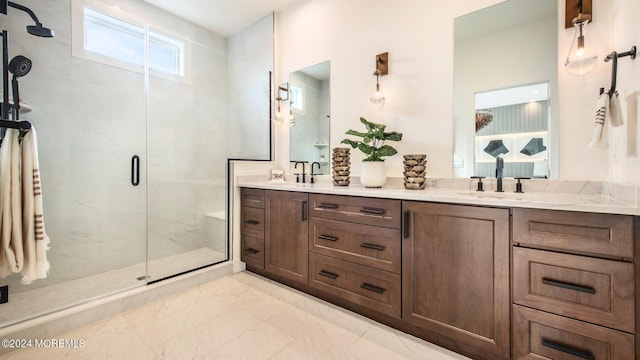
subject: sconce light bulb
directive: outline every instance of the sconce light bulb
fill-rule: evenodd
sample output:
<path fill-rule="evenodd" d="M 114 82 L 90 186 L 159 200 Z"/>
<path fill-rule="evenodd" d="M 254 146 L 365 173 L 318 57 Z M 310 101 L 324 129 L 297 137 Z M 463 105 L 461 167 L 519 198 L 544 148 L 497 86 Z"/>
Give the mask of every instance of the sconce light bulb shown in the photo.
<path fill-rule="evenodd" d="M 284 116 L 281 110 L 279 100 L 278 103 L 275 114 L 274 118 L 274 122 L 281 124 L 284 122 Z"/>
<path fill-rule="evenodd" d="M 592 71 L 596 66 L 598 62 L 598 56 L 594 49 L 595 49 L 593 38 L 590 38 L 588 42 L 586 40 L 586 31 L 588 20 L 583 20 L 585 21 L 574 22 L 576 30 L 565 63 L 565 68 L 567 72 L 573 75 L 580 76 Z"/>
<path fill-rule="evenodd" d="M 376 90 L 372 96 L 371 95 L 370 101 L 375 108 L 377 109 L 381 109 L 385 104 L 386 99 L 380 90 L 380 85 L 378 81 L 376 84 Z"/>

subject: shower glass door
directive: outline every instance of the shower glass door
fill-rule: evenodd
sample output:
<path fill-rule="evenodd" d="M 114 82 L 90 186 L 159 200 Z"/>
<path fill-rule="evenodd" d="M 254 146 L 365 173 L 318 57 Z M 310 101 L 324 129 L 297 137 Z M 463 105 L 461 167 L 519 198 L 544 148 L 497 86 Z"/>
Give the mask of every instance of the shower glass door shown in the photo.
<path fill-rule="evenodd" d="M 225 135 L 227 59 L 223 42 L 213 37 L 197 36 L 202 30 L 194 26 L 169 30 L 147 27 L 149 41 L 148 54 L 148 92 L 147 96 L 148 148 L 147 178 L 148 190 L 148 273 L 150 282 L 226 260 L 227 254 L 225 211 L 225 171 L 227 140 Z M 194 37 L 206 43 L 195 42 Z"/>
<path fill-rule="evenodd" d="M 145 285 L 146 261 L 146 183 L 132 186 L 132 156 L 137 155 L 143 164 L 146 160 L 146 126 L 145 79 L 141 68 L 135 71 L 76 55 L 72 49 L 72 31 L 70 7 L 48 5 L 44 2 L 30 2 L 30 6 L 46 26 L 55 30 L 55 38 L 45 39 L 26 34 L 25 18 L 14 13 L 3 16 L 2 25 L 11 34 L 8 50 L 11 57 L 21 54 L 33 60 L 33 66 L 30 73 L 20 78 L 20 97 L 26 104 L 21 119 L 31 121 L 38 136 L 38 149 L 46 231 L 50 239 L 50 249 L 47 254 L 50 269 L 48 277 L 27 285 L 21 284 L 21 274 L 13 274 L 0 279 L 0 286 L 8 286 L 9 302 L 0 306 L 0 327 L 120 291 Z M 78 21 L 83 22 L 83 8 L 72 8 L 80 14 Z M 88 51 L 80 43 L 80 51 Z M 105 30 L 92 27 L 91 31 Z M 87 31 L 86 36 L 96 35 Z M 140 178 L 145 176 L 143 167 Z"/>

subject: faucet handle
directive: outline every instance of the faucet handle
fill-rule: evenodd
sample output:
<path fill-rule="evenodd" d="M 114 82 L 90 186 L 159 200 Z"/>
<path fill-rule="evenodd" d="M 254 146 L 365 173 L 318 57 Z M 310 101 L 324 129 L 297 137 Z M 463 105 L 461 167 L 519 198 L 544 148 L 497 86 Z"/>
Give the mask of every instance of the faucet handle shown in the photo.
<path fill-rule="evenodd" d="M 486 177 L 482 176 L 473 176 L 470 178 L 474 179 L 478 179 L 477 187 L 476 191 L 480 191 L 480 192 L 484 191 L 483 186 L 482 178 L 483 179 Z"/>
<path fill-rule="evenodd" d="M 515 178 L 517 181 L 516 188 L 515 192 L 518 193 L 524 193 L 522 189 L 522 185 L 521 180 L 528 180 L 531 178 L 529 177 L 515 177 Z"/>
<path fill-rule="evenodd" d="M 294 173 L 294 174 L 296 177 L 296 183 L 299 183 L 300 181 L 300 173 Z"/>

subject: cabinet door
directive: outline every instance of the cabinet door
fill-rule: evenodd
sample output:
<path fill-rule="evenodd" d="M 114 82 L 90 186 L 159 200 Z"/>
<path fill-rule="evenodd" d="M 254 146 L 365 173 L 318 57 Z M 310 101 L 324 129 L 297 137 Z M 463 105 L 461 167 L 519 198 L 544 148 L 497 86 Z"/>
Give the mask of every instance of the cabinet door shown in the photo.
<path fill-rule="evenodd" d="M 483 359 L 508 359 L 510 351 L 509 284 L 509 209 L 502 209 L 417 202 L 403 202 L 404 218 L 404 229 L 402 250 L 403 292 L 403 319 L 412 324 L 451 339 L 462 349 Z"/>
<path fill-rule="evenodd" d="M 308 285 L 308 194 L 299 192 L 273 191 L 265 191 L 265 219 L 266 223 L 265 234 L 265 270 L 270 273 Z"/>

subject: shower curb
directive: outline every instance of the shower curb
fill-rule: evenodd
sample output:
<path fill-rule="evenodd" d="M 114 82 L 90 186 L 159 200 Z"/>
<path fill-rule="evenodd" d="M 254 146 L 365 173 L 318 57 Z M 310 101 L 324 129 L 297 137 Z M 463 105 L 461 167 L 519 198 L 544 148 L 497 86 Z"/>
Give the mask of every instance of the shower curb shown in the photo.
<path fill-rule="evenodd" d="M 159 282 L 96 299 L 15 324 L 0 329 L 0 339 L 40 340 L 50 339 L 83 326 L 135 308 L 170 295 L 195 287 L 231 274 L 237 266 L 231 261 L 223 263 L 191 272 Z M 0 348 L 0 356 L 17 349 L 7 348 Z"/>

